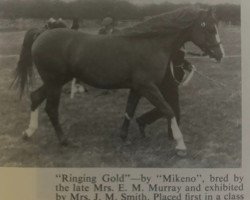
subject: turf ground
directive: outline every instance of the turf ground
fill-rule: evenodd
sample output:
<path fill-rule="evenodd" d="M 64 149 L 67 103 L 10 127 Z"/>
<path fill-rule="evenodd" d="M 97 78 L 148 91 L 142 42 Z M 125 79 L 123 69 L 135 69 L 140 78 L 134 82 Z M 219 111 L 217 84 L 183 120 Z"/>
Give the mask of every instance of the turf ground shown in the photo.
<path fill-rule="evenodd" d="M 64 92 L 61 99 L 60 112 L 61 121 L 63 128 L 68 135 L 72 144 L 67 147 L 59 146 L 56 136 L 44 110 L 44 104 L 40 107 L 39 128 L 33 137 L 29 142 L 22 140 L 21 135 L 22 131 L 26 129 L 29 121 L 29 103 L 28 95 L 20 101 L 16 90 L 9 90 L 17 60 L 24 34 L 24 31 L 1 31 L 0 36 L 0 166 L 17 167 L 143 167 L 200 168 L 241 167 L 241 57 L 228 57 L 218 64 L 206 58 L 189 58 L 199 71 L 216 80 L 225 84 L 226 88 L 220 87 L 196 74 L 189 85 L 180 89 L 181 115 L 181 127 L 188 149 L 188 155 L 185 159 L 177 157 L 174 150 L 175 142 L 169 140 L 166 133 L 167 127 L 166 122 L 163 118 L 147 128 L 147 139 L 142 139 L 135 121 L 133 121 L 129 132 L 129 142 L 124 143 L 119 137 L 119 130 L 122 122 L 128 90 L 121 90 L 105 95 L 101 95 L 103 91 L 91 88 L 89 93 L 79 94 L 71 101 L 68 93 Z M 227 55 L 241 55 L 241 48 L 240 27 L 225 27 L 220 27 L 220 34 Z M 137 111 L 136 117 L 153 107 L 146 100 L 142 100 Z M 193 49 L 192 45 L 187 47 Z"/>

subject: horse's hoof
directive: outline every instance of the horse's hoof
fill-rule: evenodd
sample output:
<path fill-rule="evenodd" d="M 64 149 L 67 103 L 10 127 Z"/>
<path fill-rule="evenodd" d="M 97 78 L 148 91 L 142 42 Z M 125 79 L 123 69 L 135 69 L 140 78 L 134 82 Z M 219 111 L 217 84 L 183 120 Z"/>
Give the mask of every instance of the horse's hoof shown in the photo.
<path fill-rule="evenodd" d="M 62 141 L 60 141 L 60 145 L 64 146 L 68 146 L 69 144 L 68 140 L 66 139 Z"/>
<path fill-rule="evenodd" d="M 66 136 L 61 136 L 59 140 L 60 144 L 60 145 L 65 146 L 69 145 L 69 142 Z"/>
<path fill-rule="evenodd" d="M 26 129 L 26 130 L 22 132 L 22 139 L 26 141 L 29 140 L 35 131 L 36 130 L 30 129 Z"/>
<path fill-rule="evenodd" d="M 142 139 L 147 139 L 149 137 L 147 137 L 144 129 L 142 130 L 140 130 L 140 134 Z"/>
<path fill-rule="evenodd" d="M 136 121 L 138 125 L 140 133 L 142 138 L 146 138 L 145 129 L 146 125 L 139 120 L 137 118 Z"/>
<path fill-rule="evenodd" d="M 182 158 L 187 156 L 187 150 L 184 150 L 178 149 L 177 148 L 176 153 L 179 157 L 183 157 Z"/>
<path fill-rule="evenodd" d="M 124 144 L 127 146 L 129 146 L 133 143 L 129 140 L 126 140 Z"/>
<path fill-rule="evenodd" d="M 141 138 L 143 143 L 145 144 L 151 141 L 150 137 L 144 136 L 146 137 L 143 137 Z"/>
<path fill-rule="evenodd" d="M 143 139 L 147 139 L 146 135 L 144 134 L 146 133 L 142 134 L 141 135 L 142 140 Z"/>
<path fill-rule="evenodd" d="M 23 131 L 22 135 L 22 139 L 26 141 L 28 141 L 30 138 L 27 133 L 26 131 Z"/>
<path fill-rule="evenodd" d="M 122 130 L 120 134 L 120 138 L 124 141 L 126 141 L 127 137 L 127 132 Z"/>

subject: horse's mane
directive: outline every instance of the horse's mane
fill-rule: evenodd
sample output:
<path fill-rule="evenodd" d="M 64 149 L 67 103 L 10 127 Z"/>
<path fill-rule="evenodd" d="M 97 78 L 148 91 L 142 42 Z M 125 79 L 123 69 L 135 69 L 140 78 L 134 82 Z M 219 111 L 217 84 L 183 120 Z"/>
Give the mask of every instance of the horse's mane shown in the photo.
<path fill-rule="evenodd" d="M 177 31 L 189 28 L 191 26 L 192 26 L 196 19 L 198 19 L 205 10 L 203 10 L 193 7 L 187 7 L 183 8 L 180 8 L 176 10 L 158 15 L 151 18 L 147 20 L 132 27 L 127 28 L 123 29 L 121 34 L 124 36 L 131 36 L 138 37 L 142 36 L 150 37 L 163 35 L 170 34 L 175 34 L 176 32 Z"/>

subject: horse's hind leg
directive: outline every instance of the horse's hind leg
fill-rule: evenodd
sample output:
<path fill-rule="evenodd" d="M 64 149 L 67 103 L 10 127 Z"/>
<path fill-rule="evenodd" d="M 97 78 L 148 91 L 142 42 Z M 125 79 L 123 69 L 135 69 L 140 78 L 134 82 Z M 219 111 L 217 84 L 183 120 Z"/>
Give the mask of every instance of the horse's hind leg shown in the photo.
<path fill-rule="evenodd" d="M 39 105 L 43 102 L 46 97 L 46 89 L 44 85 L 42 86 L 36 90 L 32 92 L 31 93 L 31 97 L 30 95 L 31 101 L 31 109 L 30 122 L 28 127 L 23 133 L 23 138 L 26 139 L 30 138 L 34 133 L 38 127 L 38 109 Z"/>
<path fill-rule="evenodd" d="M 67 144 L 67 140 L 66 137 L 63 132 L 61 126 L 59 122 L 59 115 L 58 111 L 59 107 L 60 98 L 62 86 L 52 86 L 47 89 L 47 100 L 45 109 L 55 130 L 57 136 L 60 143 L 60 144 L 65 145 Z"/>
<path fill-rule="evenodd" d="M 121 138 L 125 140 L 127 138 L 129 125 L 130 125 L 130 121 L 133 117 L 138 103 L 140 99 L 140 95 L 138 95 L 135 91 L 131 89 L 129 93 L 129 94 L 126 107 L 125 117 L 121 130 Z"/>
<path fill-rule="evenodd" d="M 181 156 L 185 156 L 186 154 L 186 147 L 183 138 L 183 136 L 179 128 L 176 120 L 175 115 L 172 109 L 168 103 L 165 100 L 162 94 L 157 86 L 153 84 L 148 84 L 146 85 L 142 85 L 142 86 L 138 88 L 138 90 L 142 96 L 146 97 L 168 120 L 171 120 L 171 127 L 173 131 L 173 136 L 177 143 L 176 148 L 177 150 L 177 154 Z"/>

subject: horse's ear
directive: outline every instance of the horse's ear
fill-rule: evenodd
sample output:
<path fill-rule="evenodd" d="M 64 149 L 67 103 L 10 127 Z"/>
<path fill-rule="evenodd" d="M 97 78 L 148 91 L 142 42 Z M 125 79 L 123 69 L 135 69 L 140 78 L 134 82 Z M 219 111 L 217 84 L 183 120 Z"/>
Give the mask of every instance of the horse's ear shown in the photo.
<path fill-rule="evenodd" d="M 215 17 L 216 9 L 215 7 L 210 7 L 207 12 L 208 16 L 210 16 Z"/>

